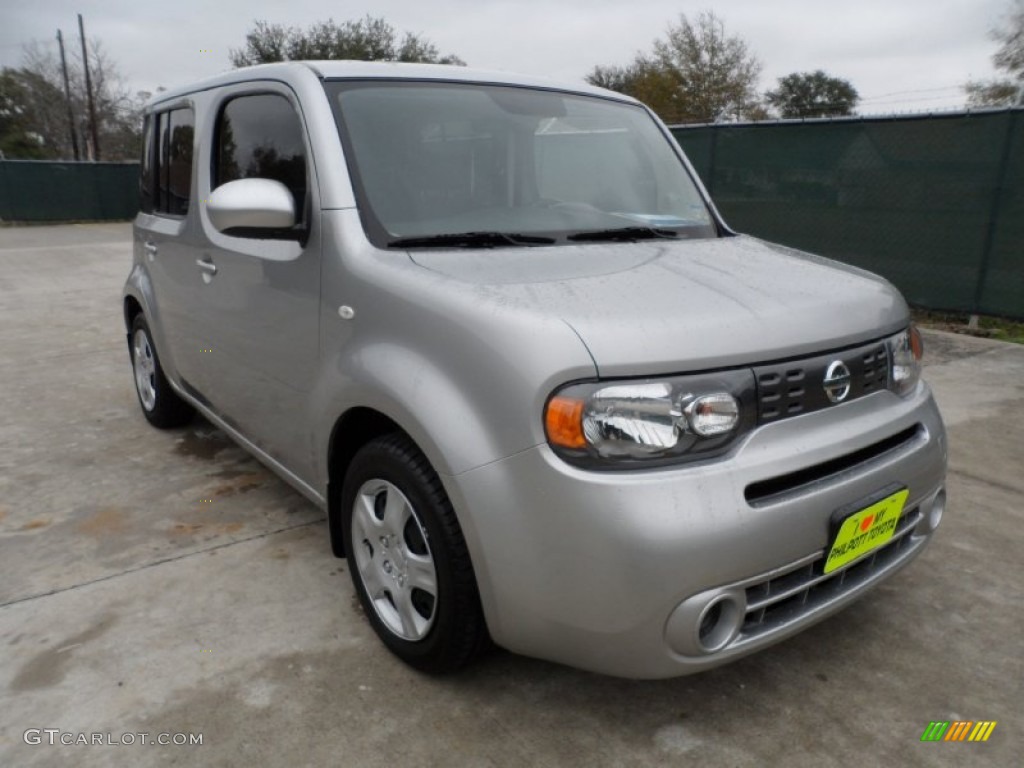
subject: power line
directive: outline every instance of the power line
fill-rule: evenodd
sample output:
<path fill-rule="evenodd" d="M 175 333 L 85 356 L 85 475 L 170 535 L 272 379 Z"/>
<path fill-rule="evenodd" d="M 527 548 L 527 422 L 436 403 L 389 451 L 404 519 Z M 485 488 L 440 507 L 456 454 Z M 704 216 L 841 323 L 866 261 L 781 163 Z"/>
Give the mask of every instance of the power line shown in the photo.
<path fill-rule="evenodd" d="M 951 90 L 958 90 L 962 88 L 962 84 L 956 84 L 947 86 L 931 88 L 910 89 L 910 90 L 892 92 L 868 97 L 863 97 L 860 101 L 870 101 L 895 96 L 907 94 L 924 93 Z"/>

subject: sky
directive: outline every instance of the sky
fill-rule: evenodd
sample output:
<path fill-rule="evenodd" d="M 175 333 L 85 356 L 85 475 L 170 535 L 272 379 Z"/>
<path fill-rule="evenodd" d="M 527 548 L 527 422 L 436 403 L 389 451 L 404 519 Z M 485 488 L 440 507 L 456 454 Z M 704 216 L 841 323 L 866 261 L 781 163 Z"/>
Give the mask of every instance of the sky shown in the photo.
<path fill-rule="evenodd" d="M 759 91 L 771 89 L 782 75 L 819 69 L 850 81 L 861 95 L 860 114 L 875 114 L 949 110 L 964 106 L 963 82 L 996 75 L 990 59 L 997 47 L 988 34 L 1011 5 L 1011 0 L 710 0 L 379 0 L 368 2 L 289 0 L 285 3 L 259 0 L 174 0 L 164 3 L 136 0 L 46 0 L 42 2 L 5 1 L 0 13 L 0 66 L 18 66 L 24 44 L 33 41 L 56 50 L 55 31 L 62 28 L 67 43 L 78 47 L 77 14 L 83 13 L 88 38 L 98 38 L 133 92 L 179 86 L 230 68 L 229 50 L 242 47 L 255 18 L 300 27 L 331 17 L 338 22 L 370 15 L 384 18 L 398 30 L 418 33 L 433 42 L 443 54 L 452 52 L 474 67 L 538 75 L 578 83 L 595 65 L 626 65 L 638 51 L 647 51 L 684 12 L 692 19 L 709 7 L 724 20 L 727 33 L 741 37 L 763 65 Z"/>

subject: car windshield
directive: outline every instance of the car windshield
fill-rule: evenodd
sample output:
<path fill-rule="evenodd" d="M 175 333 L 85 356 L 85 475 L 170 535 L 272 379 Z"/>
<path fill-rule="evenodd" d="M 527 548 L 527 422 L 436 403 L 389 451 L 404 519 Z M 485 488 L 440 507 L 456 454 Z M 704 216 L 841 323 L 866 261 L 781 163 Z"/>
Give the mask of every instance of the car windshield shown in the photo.
<path fill-rule="evenodd" d="M 715 237 L 716 231 L 711 215 L 678 155 L 655 121 L 639 106 L 604 98 L 519 87 L 440 82 L 336 81 L 326 83 L 339 124 L 364 224 L 374 244 L 393 247 L 502 247 L 679 237 Z"/>

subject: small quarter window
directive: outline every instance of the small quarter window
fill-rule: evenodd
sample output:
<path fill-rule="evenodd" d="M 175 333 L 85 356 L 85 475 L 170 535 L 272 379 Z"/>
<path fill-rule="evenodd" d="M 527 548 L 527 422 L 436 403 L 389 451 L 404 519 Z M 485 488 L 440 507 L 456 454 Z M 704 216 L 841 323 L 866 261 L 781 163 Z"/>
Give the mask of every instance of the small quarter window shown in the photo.
<path fill-rule="evenodd" d="M 192 175 L 194 136 L 194 120 L 191 110 L 179 109 L 167 113 L 169 128 L 167 132 L 168 144 L 166 210 L 169 214 L 183 216 L 187 214 L 190 200 Z"/>
<path fill-rule="evenodd" d="M 143 152 L 140 165 L 140 210 L 145 213 L 152 213 L 154 209 L 154 148 L 154 125 L 156 118 L 152 115 L 146 115 L 143 131 Z"/>

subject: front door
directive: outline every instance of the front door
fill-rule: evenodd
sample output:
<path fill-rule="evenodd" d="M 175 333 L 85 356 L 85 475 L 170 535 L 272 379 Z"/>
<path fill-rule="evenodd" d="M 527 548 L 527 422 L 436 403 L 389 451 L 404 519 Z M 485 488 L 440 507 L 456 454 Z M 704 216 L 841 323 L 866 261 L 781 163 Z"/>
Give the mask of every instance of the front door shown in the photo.
<path fill-rule="evenodd" d="M 309 213 L 315 209 L 316 190 L 306 133 L 293 93 L 282 84 L 266 83 L 231 89 L 217 97 L 213 107 L 214 120 L 205 126 L 211 133 L 209 162 L 203 164 L 209 175 L 201 183 L 208 190 L 237 179 L 253 177 L 270 178 L 284 183 L 294 195 L 298 222 L 290 231 L 216 231 L 205 214 L 200 217 L 206 241 L 194 264 L 203 282 L 203 395 L 210 407 L 254 444 L 306 482 L 312 482 L 314 466 L 308 410 L 318 359 L 320 252 L 319 221 Z"/>

